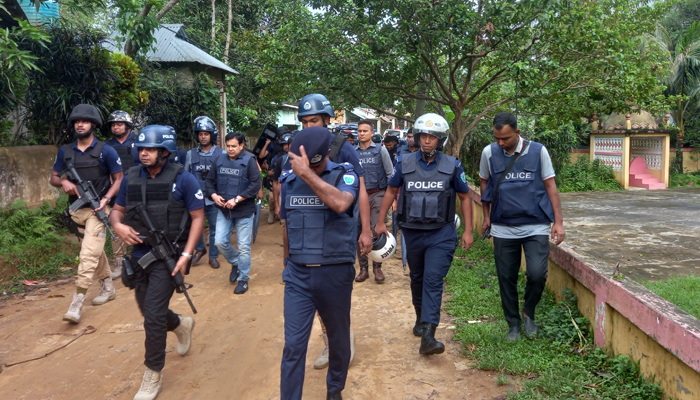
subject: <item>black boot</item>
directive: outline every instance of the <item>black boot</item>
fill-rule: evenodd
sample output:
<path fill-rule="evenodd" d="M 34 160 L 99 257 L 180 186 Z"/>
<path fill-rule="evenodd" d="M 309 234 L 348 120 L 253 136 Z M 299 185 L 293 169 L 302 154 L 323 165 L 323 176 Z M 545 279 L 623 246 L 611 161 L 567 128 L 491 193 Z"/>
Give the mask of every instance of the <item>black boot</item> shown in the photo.
<path fill-rule="evenodd" d="M 435 339 L 435 333 L 437 325 L 430 323 L 424 323 L 424 328 L 423 333 L 421 339 L 421 344 L 419 352 L 420 354 L 427 355 L 440 354 L 444 352 L 445 348 L 444 344 L 440 342 Z"/>
<path fill-rule="evenodd" d="M 424 328 L 423 324 L 424 325 L 421 321 L 421 312 L 422 308 L 417 306 L 414 306 L 415 311 L 416 315 L 416 320 L 415 324 L 413 328 L 413 332 L 414 336 L 418 336 L 418 337 L 422 336 L 422 335 Z"/>
<path fill-rule="evenodd" d="M 327 400 L 342 400 L 342 396 L 341 393 L 337 393 L 333 394 L 329 392 L 327 392 Z"/>

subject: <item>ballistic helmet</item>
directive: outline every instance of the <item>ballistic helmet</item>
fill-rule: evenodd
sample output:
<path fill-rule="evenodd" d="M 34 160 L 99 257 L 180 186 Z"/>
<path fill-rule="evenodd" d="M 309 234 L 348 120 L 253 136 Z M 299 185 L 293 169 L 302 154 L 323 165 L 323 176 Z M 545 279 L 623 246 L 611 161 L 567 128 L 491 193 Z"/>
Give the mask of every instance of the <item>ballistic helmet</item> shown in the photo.
<path fill-rule="evenodd" d="M 203 131 L 209 132 L 211 135 L 211 140 L 212 144 L 216 143 L 218 131 L 215 124 L 213 120 L 206 116 L 199 116 L 194 121 L 194 133 L 198 138 L 198 132 Z"/>
<path fill-rule="evenodd" d="M 109 119 L 108 117 L 107 126 L 114 122 L 123 122 L 127 125 L 129 129 L 133 128 L 133 120 L 130 114 L 125 111 L 121 110 L 116 110 L 110 114 Z"/>
<path fill-rule="evenodd" d="M 135 143 L 136 148 L 141 147 L 163 148 L 167 150 L 172 154 L 177 153 L 176 136 L 175 131 L 171 126 L 157 125 L 148 125 L 141 130 Z"/>
<path fill-rule="evenodd" d="M 382 141 L 382 135 L 378 133 L 374 133 L 372 137 L 372 142 L 377 143 L 381 143 Z"/>
<path fill-rule="evenodd" d="M 334 118 L 335 116 L 334 110 L 329 100 L 323 94 L 310 94 L 303 97 L 300 102 L 299 105 L 298 117 L 300 121 L 303 116 L 323 114 Z"/>
<path fill-rule="evenodd" d="M 373 240 L 372 252 L 368 253 L 368 258 L 377 263 L 381 263 L 384 262 L 395 253 L 396 249 L 396 239 L 389 231 L 388 236 L 383 233 Z"/>
<path fill-rule="evenodd" d="M 420 134 L 429 134 L 438 138 L 439 140 L 438 144 L 435 150 L 440 151 L 445 147 L 451 133 L 448 122 L 440 115 L 433 113 L 428 113 L 421 116 L 416 120 L 413 128 L 414 136 L 414 140 L 420 140 Z"/>
<path fill-rule="evenodd" d="M 77 120 L 86 120 L 91 122 L 95 124 L 98 129 L 102 126 L 102 119 L 96 107 L 92 105 L 88 104 L 77 104 L 73 109 L 68 119 L 69 126 L 71 125 Z"/>
<path fill-rule="evenodd" d="M 288 133 L 287 133 L 283 135 L 282 136 L 280 140 L 280 144 L 290 144 L 292 140 L 293 136 L 292 134 Z"/>
<path fill-rule="evenodd" d="M 458 230 L 461 225 L 461 220 L 459 216 L 460 215 L 455 214 L 455 218 L 454 222 L 455 230 Z"/>
<path fill-rule="evenodd" d="M 283 125 L 284 126 L 277 127 L 277 128 L 278 137 L 282 137 L 281 136 L 289 133 L 290 131 L 288 127 Z"/>

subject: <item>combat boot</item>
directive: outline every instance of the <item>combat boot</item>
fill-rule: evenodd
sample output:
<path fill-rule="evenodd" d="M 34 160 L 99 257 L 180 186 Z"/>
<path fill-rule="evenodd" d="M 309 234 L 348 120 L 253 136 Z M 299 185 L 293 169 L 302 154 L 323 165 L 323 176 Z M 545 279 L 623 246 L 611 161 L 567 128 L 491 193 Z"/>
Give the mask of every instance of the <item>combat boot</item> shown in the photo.
<path fill-rule="evenodd" d="M 275 220 L 274 210 L 270 210 L 269 214 L 268 212 L 268 216 L 267 223 L 269 224 L 273 224 Z"/>
<path fill-rule="evenodd" d="M 191 317 L 185 317 L 179 316 L 180 321 L 180 325 L 173 331 L 177 336 L 178 340 L 177 349 L 178 354 L 182 356 L 186 355 L 189 350 L 191 346 L 192 332 L 195 325 L 195 320 Z"/>
<path fill-rule="evenodd" d="M 342 400 L 342 394 L 340 393 L 333 393 L 327 392 L 327 400 Z"/>
<path fill-rule="evenodd" d="M 360 273 L 356 276 L 355 281 L 358 282 L 363 282 L 369 277 L 368 268 L 361 268 L 361 269 Z"/>
<path fill-rule="evenodd" d="M 115 268 L 112 272 L 110 276 L 111 279 L 117 279 L 121 277 L 122 273 L 122 263 L 123 259 L 119 258 L 115 261 Z"/>
<path fill-rule="evenodd" d="M 329 355 L 328 338 L 327 334 L 323 333 L 322 336 L 325 346 L 323 350 L 321 355 L 315 360 L 314 365 L 314 369 L 323 369 L 329 366 Z"/>
<path fill-rule="evenodd" d="M 67 313 L 63 316 L 63 320 L 66 321 L 71 322 L 76 324 L 80 322 L 81 312 L 85 299 L 85 295 L 81 293 L 74 293 L 73 300 L 71 304 Z"/>
<path fill-rule="evenodd" d="M 421 321 L 421 314 L 422 308 L 417 306 L 414 306 L 415 311 L 416 315 L 416 320 L 415 324 L 413 328 L 413 332 L 414 336 L 418 336 L 418 337 L 422 336 L 424 328 L 424 324 Z"/>
<path fill-rule="evenodd" d="M 154 371 L 147 367 L 143 377 L 142 383 L 140 388 L 133 400 L 154 400 L 157 396 L 161 390 L 162 386 L 162 372 L 158 372 Z"/>
<path fill-rule="evenodd" d="M 375 278 L 375 282 L 380 284 L 385 282 L 385 277 L 382 271 L 381 266 L 373 266 L 373 271 Z"/>
<path fill-rule="evenodd" d="M 101 305 L 116 298 L 116 290 L 113 284 L 112 278 L 108 277 L 100 281 L 100 291 L 99 295 L 92 300 L 92 304 L 95 306 Z"/>
<path fill-rule="evenodd" d="M 421 345 L 419 351 L 420 354 L 427 355 L 440 354 L 444 352 L 445 348 L 444 344 L 440 342 L 435 339 L 435 332 L 437 325 L 430 323 L 425 322 L 424 325 L 424 330 L 421 339 Z"/>

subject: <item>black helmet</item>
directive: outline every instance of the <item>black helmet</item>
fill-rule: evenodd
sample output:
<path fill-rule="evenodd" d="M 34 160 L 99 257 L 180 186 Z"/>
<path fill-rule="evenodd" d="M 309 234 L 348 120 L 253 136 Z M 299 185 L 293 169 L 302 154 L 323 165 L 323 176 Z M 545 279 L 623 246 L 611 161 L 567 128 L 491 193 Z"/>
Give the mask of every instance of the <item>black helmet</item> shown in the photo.
<path fill-rule="evenodd" d="M 334 118 L 335 114 L 332 106 L 329 100 L 322 94 L 309 94 L 302 98 L 299 104 L 298 117 L 300 121 L 303 116 L 323 114 L 328 115 L 332 118 Z"/>
<path fill-rule="evenodd" d="M 167 150 L 172 154 L 177 152 L 176 138 L 175 131 L 171 126 L 157 125 L 149 125 L 141 129 L 135 145 L 137 147 L 144 147 L 163 148 Z"/>
<path fill-rule="evenodd" d="M 278 138 L 285 134 L 288 134 L 290 131 L 288 127 L 283 125 L 284 126 L 277 127 Z"/>
<path fill-rule="evenodd" d="M 293 136 L 292 137 L 296 136 L 296 134 L 300 131 L 296 129 L 292 131 L 289 133 Z"/>
<path fill-rule="evenodd" d="M 382 135 L 378 133 L 374 133 L 372 137 L 372 141 L 375 143 L 381 143 L 382 141 Z"/>
<path fill-rule="evenodd" d="M 280 140 L 280 144 L 290 144 L 293 137 L 293 135 L 289 133 L 283 134 Z"/>
<path fill-rule="evenodd" d="M 121 110 L 116 110 L 110 114 L 109 119 L 108 117 L 107 126 L 114 122 L 124 122 L 129 128 L 133 128 L 133 120 L 130 114 L 125 111 Z"/>
<path fill-rule="evenodd" d="M 68 122 L 71 126 L 75 120 L 86 120 L 95 124 L 98 129 L 102 126 L 102 119 L 96 107 L 92 105 L 88 104 L 77 104 L 73 109 L 68 119 Z"/>
<path fill-rule="evenodd" d="M 211 133 L 211 142 L 216 144 L 217 135 L 218 131 L 215 124 L 213 120 L 206 116 L 199 116 L 194 121 L 195 126 L 194 127 L 195 136 L 197 132 L 204 131 Z"/>

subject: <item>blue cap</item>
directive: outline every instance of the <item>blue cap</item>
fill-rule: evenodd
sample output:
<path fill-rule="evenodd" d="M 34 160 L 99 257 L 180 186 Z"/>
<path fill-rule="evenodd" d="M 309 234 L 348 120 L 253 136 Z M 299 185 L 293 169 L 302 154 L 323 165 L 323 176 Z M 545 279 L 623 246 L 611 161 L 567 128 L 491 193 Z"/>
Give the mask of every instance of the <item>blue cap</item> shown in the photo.
<path fill-rule="evenodd" d="M 327 128 L 323 127 L 309 127 L 302 130 L 295 136 L 289 151 L 297 155 L 301 155 L 299 148 L 303 145 L 311 165 L 317 165 L 328 155 L 330 147 L 329 132 Z"/>

